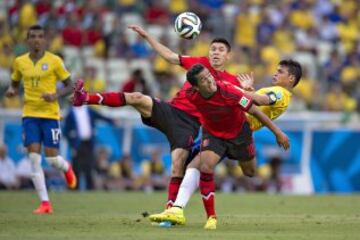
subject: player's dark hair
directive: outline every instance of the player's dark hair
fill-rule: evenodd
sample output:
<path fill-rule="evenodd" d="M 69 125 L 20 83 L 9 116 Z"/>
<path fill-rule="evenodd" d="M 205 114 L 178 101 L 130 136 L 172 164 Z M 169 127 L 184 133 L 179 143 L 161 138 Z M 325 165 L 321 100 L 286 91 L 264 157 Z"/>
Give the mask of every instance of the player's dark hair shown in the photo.
<path fill-rule="evenodd" d="M 216 38 L 214 39 L 213 39 L 210 45 L 214 43 L 220 43 L 224 44 L 227 48 L 228 52 L 232 51 L 231 50 L 231 46 L 229 42 L 224 38 Z"/>
<path fill-rule="evenodd" d="M 42 26 L 38 25 L 33 25 L 29 27 L 27 33 L 27 38 L 29 38 L 30 32 L 34 30 L 42 30 L 45 34 L 45 30 Z"/>
<path fill-rule="evenodd" d="M 197 75 L 202 71 L 204 70 L 204 66 L 200 64 L 195 64 L 188 70 L 186 75 L 187 79 L 193 87 L 198 85 L 198 79 Z"/>
<path fill-rule="evenodd" d="M 293 85 L 294 88 L 299 82 L 302 76 L 302 68 L 299 62 L 295 61 L 291 59 L 286 59 L 288 60 L 284 60 L 280 61 L 279 65 L 287 67 L 289 74 L 294 76 L 295 77 L 295 81 Z"/>

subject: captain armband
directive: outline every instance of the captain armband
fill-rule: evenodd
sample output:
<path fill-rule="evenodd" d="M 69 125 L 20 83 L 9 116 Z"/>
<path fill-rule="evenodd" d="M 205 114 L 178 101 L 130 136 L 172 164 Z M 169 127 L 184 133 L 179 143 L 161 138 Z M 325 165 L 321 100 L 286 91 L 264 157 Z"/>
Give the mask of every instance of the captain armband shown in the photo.
<path fill-rule="evenodd" d="M 273 92 L 269 92 L 265 94 L 268 95 L 269 99 L 269 105 L 274 105 L 277 101 L 277 97 L 275 93 Z"/>

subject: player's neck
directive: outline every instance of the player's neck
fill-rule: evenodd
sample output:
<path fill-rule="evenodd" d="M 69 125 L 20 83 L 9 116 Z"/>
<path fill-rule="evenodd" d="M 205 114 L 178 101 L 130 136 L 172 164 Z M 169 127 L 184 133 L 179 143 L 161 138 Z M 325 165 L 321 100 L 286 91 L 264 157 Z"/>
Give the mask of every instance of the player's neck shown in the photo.
<path fill-rule="evenodd" d="M 211 93 L 207 92 L 199 92 L 202 97 L 206 99 L 208 99 L 212 97 L 215 93 L 216 92 Z"/>
<path fill-rule="evenodd" d="M 223 72 L 224 70 L 225 72 L 225 66 L 221 65 L 222 66 L 212 66 L 215 70 Z"/>
<path fill-rule="evenodd" d="M 36 62 L 44 56 L 45 52 L 46 51 L 32 51 L 34 52 L 30 52 L 29 57 L 30 55 L 30 59 L 34 62 Z"/>

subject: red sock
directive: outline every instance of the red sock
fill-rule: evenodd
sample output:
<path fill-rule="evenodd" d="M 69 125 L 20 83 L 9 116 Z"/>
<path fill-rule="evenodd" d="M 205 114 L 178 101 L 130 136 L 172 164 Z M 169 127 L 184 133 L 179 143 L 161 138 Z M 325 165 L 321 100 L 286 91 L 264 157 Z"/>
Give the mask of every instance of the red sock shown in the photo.
<path fill-rule="evenodd" d="M 170 180 L 168 187 L 168 199 L 166 207 L 166 209 L 172 207 L 174 202 L 175 202 L 179 189 L 180 186 L 183 179 L 183 177 L 172 177 Z"/>
<path fill-rule="evenodd" d="M 200 185 L 199 183 L 200 190 L 202 197 L 203 202 L 207 215 L 208 219 L 211 216 L 216 216 L 215 209 L 215 187 L 214 174 L 212 173 L 207 173 L 201 172 L 200 175 Z"/>
<path fill-rule="evenodd" d="M 90 94 L 87 103 L 90 104 L 103 105 L 113 107 L 125 106 L 126 102 L 124 94 L 125 93 L 119 92 L 107 92 L 109 93 L 104 93 Z"/>

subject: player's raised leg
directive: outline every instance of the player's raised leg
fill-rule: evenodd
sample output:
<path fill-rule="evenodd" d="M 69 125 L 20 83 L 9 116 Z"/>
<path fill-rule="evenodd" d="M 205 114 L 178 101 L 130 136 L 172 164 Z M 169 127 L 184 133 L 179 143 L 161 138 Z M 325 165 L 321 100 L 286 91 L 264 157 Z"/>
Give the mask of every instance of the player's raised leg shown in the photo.
<path fill-rule="evenodd" d="M 134 107 L 143 117 L 147 118 L 151 117 L 153 105 L 153 99 L 148 96 L 138 92 L 129 93 L 117 92 L 108 92 L 91 94 L 87 93 L 84 89 L 84 83 L 81 79 L 76 81 L 75 86 L 73 100 L 73 106 L 80 106 L 85 104 L 90 105 L 102 105 L 112 107 L 119 107 L 127 105 Z"/>

